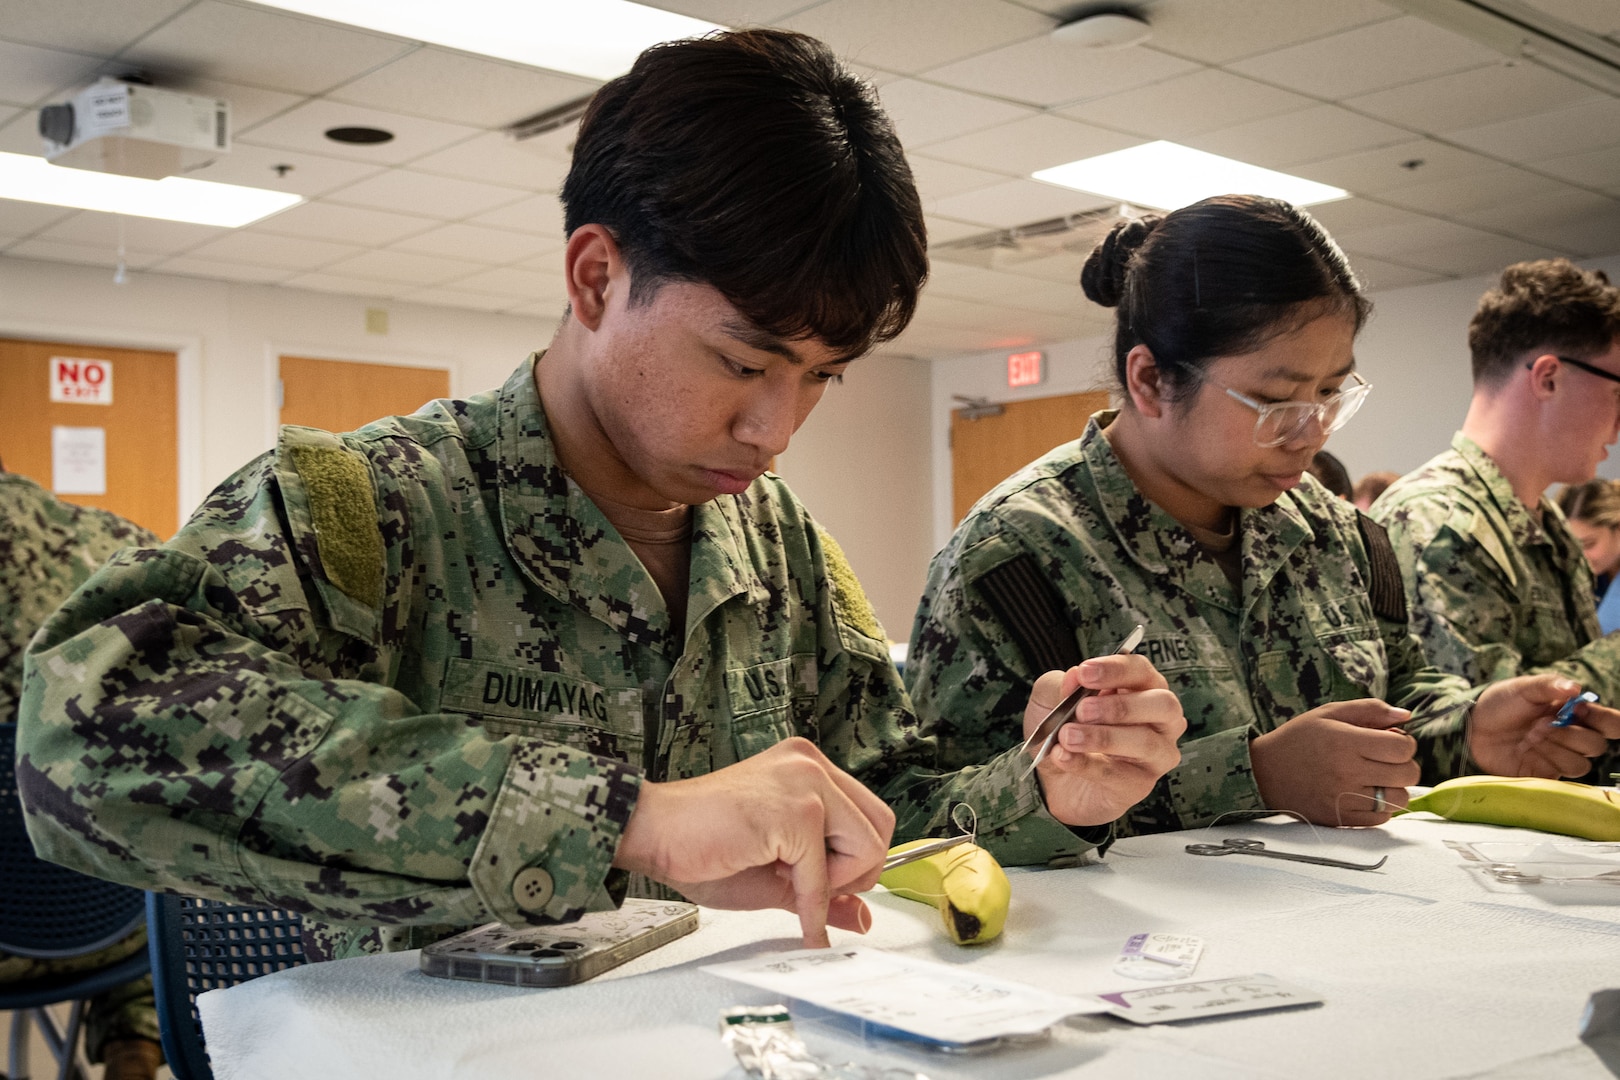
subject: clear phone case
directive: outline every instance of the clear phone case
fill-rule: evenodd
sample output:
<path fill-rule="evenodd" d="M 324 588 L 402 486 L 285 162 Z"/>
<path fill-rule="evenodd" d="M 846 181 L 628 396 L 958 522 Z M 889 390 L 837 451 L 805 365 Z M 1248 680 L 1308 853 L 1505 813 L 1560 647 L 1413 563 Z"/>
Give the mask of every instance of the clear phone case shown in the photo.
<path fill-rule="evenodd" d="M 495 922 L 428 945 L 421 951 L 419 969 L 429 976 L 523 987 L 556 987 L 585 981 L 633 958 L 694 931 L 698 925 L 698 908 L 688 903 L 627 898 L 619 910 L 588 913 L 575 922 L 515 929 Z"/>

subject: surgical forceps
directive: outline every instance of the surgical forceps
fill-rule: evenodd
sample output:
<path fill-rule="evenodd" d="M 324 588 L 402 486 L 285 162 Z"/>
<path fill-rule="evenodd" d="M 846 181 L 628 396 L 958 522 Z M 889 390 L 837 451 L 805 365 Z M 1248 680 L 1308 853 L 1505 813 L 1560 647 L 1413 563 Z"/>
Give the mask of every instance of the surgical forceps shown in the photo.
<path fill-rule="evenodd" d="M 1245 854 L 1340 868 L 1359 870 L 1376 870 L 1387 861 L 1388 856 L 1381 857 L 1376 863 L 1364 864 L 1323 857 L 1277 851 L 1266 848 L 1263 842 L 1251 839 L 1227 838 L 1221 844 L 1195 843 L 1186 845 L 1185 850 L 1193 855 L 1216 856 L 1232 854 Z"/>

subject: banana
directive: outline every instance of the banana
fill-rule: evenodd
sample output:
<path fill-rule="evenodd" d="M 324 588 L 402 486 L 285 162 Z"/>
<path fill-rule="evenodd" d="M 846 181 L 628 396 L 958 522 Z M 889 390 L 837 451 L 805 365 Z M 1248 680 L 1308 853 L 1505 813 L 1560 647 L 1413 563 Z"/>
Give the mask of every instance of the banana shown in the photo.
<path fill-rule="evenodd" d="M 988 851 L 968 842 L 882 873 L 879 882 L 894 894 L 934 906 L 940 911 L 946 934 L 958 945 L 983 944 L 996 938 L 1004 928 L 1010 901 L 1010 882 L 998 862 Z M 897 845 L 889 854 L 900 854 L 927 840 Z"/>
<path fill-rule="evenodd" d="M 1535 778 L 1470 775 L 1442 782 L 1429 792 L 1412 799 L 1406 809 L 1427 811 L 1453 820 L 1496 824 L 1575 836 L 1598 841 L 1620 841 L 1620 801 L 1615 790 L 1564 781 Z"/>

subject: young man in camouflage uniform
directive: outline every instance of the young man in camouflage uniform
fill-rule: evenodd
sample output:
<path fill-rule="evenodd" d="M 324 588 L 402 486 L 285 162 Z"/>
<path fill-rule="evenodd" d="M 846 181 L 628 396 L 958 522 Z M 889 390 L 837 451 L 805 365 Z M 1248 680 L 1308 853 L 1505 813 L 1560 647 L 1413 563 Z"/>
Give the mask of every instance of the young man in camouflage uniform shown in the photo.
<path fill-rule="evenodd" d="M 1121 657 L 1084 675 L 1112 694 L 1128 763 L 1105 756 L 1045 767 L 1038 785 L 1016 753 L 973 763 L 940 760 L 930 730 L 913 719 L 878 624 L 837 548 L 766 466 L 849 362 L 906 326 L 927 268 L 922 212 L 898 142 L 870 92 L 809 37 L 752 30 L 654 48 L 598 94 L 584 118 L 565 187 L 567 315 L 549 350 L 523 364 L 500 390 L 375 423 L 347 437 L 287 428 L 278 448 L 225 483 L 167 548 L 119 557 L 49 624 L 30 655 L 19 771 L 37 845 L 47 856 L 120 880 L 291 908 L 334 927 L 320 937 L 333 952 L 414 946 L 466 925 L 568 920 L 660 883 L 708 905 L 797 910 L 806 945 L 826 944 L 826 923 L 860 930 L 870 917 L 856 893 L 874 884 L 890 838 L 949 832 L 958 803 L 974 809 L 980 840 L 1008 863 L 1039 861 L 1088 849 L 1174 759 L 1181 710 L 1145 660 Z"/>
<path fill-rule="evenodd" d="M 65 503 L 29 479 L 0 468 L 0 726 L 16 723 L 26 644 L 48 617 L 112 553 L 125 546 L 158 544 L 157 536 L 107 511 Z M 105 1080 L 150 1080 L 162 1060 L 151 978 L 142 977 L 92 999 L 86 1012 L 85 1047 L 90 1062 L 106 1061 Z M 63 961 L 0 954 L 0 985 L 101 968 L 146 948 L 145 927 L 98 953 Z"/>
<path fill-rule="evenodd" d="M 1484 295 L 1468 328 L 1475 390 L 1466 416 L 1449 449 L 1395 483 L 1376 502 L 1370 513 L 1390 531 L 1412 602 L 1411 623 L 1432 663 L 1480 684 L 1532 672 L 1557 671 L 1576 679 L 1611 702 L 1620 701 L 1620 639 L 1600 635 L 1590 567 L 1557 506 L 1543 495 L 1551 484 L 1589 481 L 1620 430 L 1620 292 L 1602 275 L 1559 259 L 1516 264 L 1504 270 L 1499 285 Z M 1587 777 L 1605 782 L 1615 763 L 1612 752 Z"/>

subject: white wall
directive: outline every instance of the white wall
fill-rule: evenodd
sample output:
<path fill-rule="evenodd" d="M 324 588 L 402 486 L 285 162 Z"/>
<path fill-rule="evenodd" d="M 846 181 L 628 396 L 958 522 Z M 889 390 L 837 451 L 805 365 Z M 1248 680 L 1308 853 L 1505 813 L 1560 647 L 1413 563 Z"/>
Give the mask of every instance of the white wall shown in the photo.
<path fill-rule="evenodd" d="M 831 386 L 777 463 L 777 469 L 823 527 L 839 541 L 890 638 L 906 641 L 932 552 L 929 434 L 929 362 L 908 357 L 876 355 L 860 359 L 849 367 L 842 384 Z"/>

